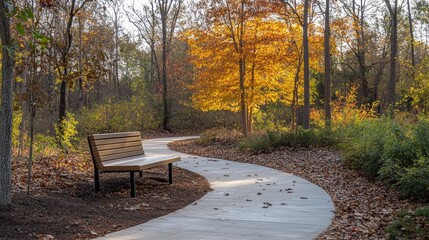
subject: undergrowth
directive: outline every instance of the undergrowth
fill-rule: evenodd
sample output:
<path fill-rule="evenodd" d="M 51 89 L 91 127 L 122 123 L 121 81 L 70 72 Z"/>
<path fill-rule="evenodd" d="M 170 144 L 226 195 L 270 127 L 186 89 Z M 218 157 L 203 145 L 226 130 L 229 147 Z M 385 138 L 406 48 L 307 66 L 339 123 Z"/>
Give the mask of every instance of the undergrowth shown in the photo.
<path fill-rule="evenodd" d="M 300 148 L 323 147 L 335 146 L 339 140 L 339 136 L 337 132 L 329 129 L 315 129 L 307 130 L 300 128 L 295 131 L 290 131 L 286 130 L 280 131 L 268 131 L 264 133 L 257 133 L 240 139 L 238 146 L 240 150 L 255 153 L 263 153 L 272 151 L 281 147 L 289 147 L 295 149 Z"/>
<path fill-rule="evenodd" d="M 402 211 L 397 214 L 393 223 L 386 229 L 389 234 L 389 238 L 387 238 L 391 240 L 404 239 L 428 239 L 429 227 L 429 208 L 427 207 L 425 208 L 421 208 L 416 210 L 412 212 L 408 211 Z"/>

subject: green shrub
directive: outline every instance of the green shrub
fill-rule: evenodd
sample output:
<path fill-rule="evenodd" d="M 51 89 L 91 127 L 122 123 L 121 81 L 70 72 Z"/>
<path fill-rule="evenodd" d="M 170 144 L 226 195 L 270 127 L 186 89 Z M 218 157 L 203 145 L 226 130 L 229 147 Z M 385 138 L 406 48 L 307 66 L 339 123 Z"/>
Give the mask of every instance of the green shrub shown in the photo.
<path fill-rule="evenodd" d="M 345 135 L 344 140 L 340 145 L 343 152 L 343 161 L 352 168 L 360 170 L 368 177 L 374 178 L 379 176 L 379 172 L 383 165 L 383 162 L 391 156 L 398 152 L 401 152 L 401 144 L 397 143 L 403 136 L 403 132 L 400 126 L 393 121 L 387 118 L 380 119 L 371 119 L 362 121 L 351 125 L 346 128 L 344 134 Z M 385 172 L 389 172 L 387 168 Z"/>
<path fill-rule="evenodd" d="M 45 135 L 38 133 L 36 133 L 34 137 L 34 152 L 39 155 L 40 159 L 41 158 L 45 156 L 54 155 L 58 152 L 58 146 L 55 137 L 53 137 Z"/>
<path fill-rule="evenodd" d="M 20 127 L 22 120 L 23 115 L 23 111 L 22 110 L 18 110 L 13 112 L 12 129 L 12 146 L 16 147 L 19 145 L 20 131 Z"/>
<path fill-rule="evenodd" d="M 56 141 L 60 144 L 61 148 L 67 152 L 69 149 L 73 149 L 73 146 L 72 141 L 77 139 L 76 136 L 78 132 L 76 129 L 76 127 L 78 123 L 75 119 L 73 114 L 69 113 L 67 113 L 65 118 L 58 124 L 55 125 L 56 139 Z"/>
<path fill-rule="evenodd" d="M 224 128 L 214 128 L 204 132 L 197 141 L 197 144 L 204 145 L 208 145 L 216 143 L 224 145 L 235 145 L 240 137 L 242 136 L 241 132 Z"/>
<path fill-rule="evenodd" d="M 272 150 L 283 146 L 288 147 L 295 149 L 299 148 L 322 147 L 335 146 L 338 142 L 340 140 L 340 136 L 337 131 L 327 129 L 311 130 L 307 130 L 300 128 L 295 131 L 268 131 L 265 133 L 260 133 L 251 135 L 247 137 L 243 138 L 239 141 L 239 150 L 259 153 L 272 151 Z"/>
<path fill-rule="evenodd" d="M 153 129 L 157 127 L 159 121 L 151 111 L 152 110 L 146 108 L 142 101 L 134 97 L 131 101 L 125 101 L 117 103 L 109 103 L 96 105 L 91 108 L 86 108 L 81 111 L 77 117 L 79 124 L 79 132 L 85 135 L 95 133 L 121 132 L 126 131 L 131 131 L 149 129 Z"/>
<path fill-rule="evenodd" d="M 402 194 L 406 197 L 412 197 L 422 199 L 429 199 L 429 158 L 421 158 L 412 166 L 407 168 L 403 171 L 399 172 L 400 176 L 396 185 Z"/>
<path fill-rule="evenodd" d="M 414 212 L 402 211 L 397 214 L 393 223 L 386 229 L 389 234 L 389 239 L 393 240 L 400 239 L 428 239 L 429 233 L 429 208 L 427 207 L 418 209 Z"/>
<path fill-rule="evenodd" d="M 380 118 L 382 119 L 366 120 L 348 127 L 345 132 L 345 139 L 341 145 L 343 152 L 343 161 L 351 167 L 359 170 L 366 175 L 373 178 L 377 178 L 397 188 L 405 197 L 413 197 L 421 199 L 429 199 L 429 122 L 424 119 L 414 124 L 400 124 L 393 120 L 388 118 Z"/>

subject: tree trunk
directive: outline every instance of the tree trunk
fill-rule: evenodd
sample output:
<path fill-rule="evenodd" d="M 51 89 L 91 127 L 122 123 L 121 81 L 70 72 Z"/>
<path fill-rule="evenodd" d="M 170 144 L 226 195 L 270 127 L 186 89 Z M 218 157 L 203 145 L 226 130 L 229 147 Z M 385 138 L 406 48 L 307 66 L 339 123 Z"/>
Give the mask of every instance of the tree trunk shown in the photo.
<path fill-rule="evenodd" d="M 304 8 L 303 31 L 303 36 L 304 58 L 304 98 L 303 121 L 303 128 L 305 129 L 309 129 L 310 127 L 310 83 L 309 60 L 309 55 L 308 24 L 309 4 L 309 0 L 305 0 L 304 4 Z"/>
<path fill-rule="evenodd" d="M 73 21 L 75 14 L 76 14 L 75 9 L 76 0 L 72 0 L 71 3 L 71 8 L 69 13 L 68 14 L 68 18 L 67 22 L 65 38 L 64 40 L 65 46 L 63 50 L 61 59 L 63 65 L 62 78 L 60 89 L 59 117 L 58 122 L 61 127 L 61 121 L 65 118 L 67 106 L 67 80 L 66 80 L 68 73 L 68 59 L 67 61 L 69 51 L 70 51 L 73 39 L 72 31 L 71 31 Z M 62 130 L 60 127 L 60 131 L 62 134 Z"/>
<path fill-rule="evenodd" d="M 0 115 L 1 119 L 0 124 L 0 207 L 6 207 L 11 204 L 11 166 L 12 134 L 12 94 L 13 90 L 12 87 L 14 63 L 14 49 L 10 32 L 10 22 L 8 9 L 5 5 L 5 1 L 0 1 L 0 34 L 2 47 L 2 69 L 1 102 Z"/>
<path fill-rule="evenodd" d="M 247 118 L 247 110 L 246 101 L 245 82 L 245 63 L 244 59 L 240 58 L 239 63 L 239 71 L 240 77 L 239 75 L 240 87 L 240 104 L 241 118 L 242 132 L 244 136 L 248 135 L 248 130 L 247 125 L 248 127 Z"/>
<path fill-rule="evenodd" d="M 330 104 L 331 100 L 331 71 L 330 73 L 331 68 L 330 45 L 330 11 L 329 0 L 326 0 L 325 17 L 324 41 L 324 54 L 325 80 L 324 97 L 325 119 L 325 127 L 330 128 L 331 124 L 331 108 Z"/>
<path fill-rule="evenodd" d="M 238 52 L 240 55 L 239 63 L 239 67 L 240 95 L 241 116 L 242 128 L 242 132 L 244 136 L 248 135 L 249 131 L 248 128 L 248 124 L 247 120 L 248 120 L 247 114 L 246 95 L 245 82 L 246 66 L 246 62 L 244 56 L 243 50 L 244 46 L 243 38 L 244 34 L 244 9 L 245 5 L 244 1 L 241 1 L 240 16 L 239 30 L 238 39 L 239 42 L 238 47 Z"/>
<path fill-rule="evenodd" d="M 296 122 L 297 116 L 297 111 L 298 95 L 299 81 L 299 77 L 301 69 L 302 61 L 302 53 L 301 51 L 298 59 L 299 59 L 297 67 L 297 70 L 295 74 L 294 83 L 293 94 L 292 98 L 291 121 L 291 128 L 294 129 L 295 129 L 297 125 L 297 120 Z"/>
<path fill-rule="evenodd" d="M 415 56 L 414 41 L 413 24 L 411 11 L 410 0 L 407 0 L 408 16 L 410 32 L 410 36 L 411 54 L 411 59 L 412 67 L 414 68 L 415 66 Z M 414 76 L 414 69 L 413 68 L 412 72 Z"/>
<path fill-rule="evenodd" d="M 389 0 L 385 0 L 388 7 L 390 13 L 391 23 L 391 30 L 390 43 L 391 47 L 390 54 L 390 74 L 388 86 L 388 94 L 387 101 L 389 112 L 393 117 L 396 100 L 395 99 L 395 92 L 397 76 L 397 68 L 398 38 L 397 34 L 398 22 L 397 16 L 398 6 L 398 0 L 394 0 L 394 6 L 392 7 Z"/>
<path fill-rule="evenodd" d="M 163 10 L 161 10 L 162 38 L 162 79 L 163 91 L 162 95 L 163 103 L 163 108 L 164 112 L 163 117 L 163 129 L 167 131 L 171 131 L 170 126 L 170 113 L 168 101 L 168 88 L 167 67 L 167 13 Z"/>

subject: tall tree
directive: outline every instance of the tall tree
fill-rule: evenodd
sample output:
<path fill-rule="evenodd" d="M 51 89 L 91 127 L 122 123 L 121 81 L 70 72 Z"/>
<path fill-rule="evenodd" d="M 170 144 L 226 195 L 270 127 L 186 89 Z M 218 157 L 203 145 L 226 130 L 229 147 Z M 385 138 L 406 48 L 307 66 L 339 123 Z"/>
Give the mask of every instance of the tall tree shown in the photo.
<path fill-rule="evenodd" d="M 394 0 L 392 5 L 390 0 L 384 0 L 387 6 L 390 17 L 391 28 L 390 39 L 390 73 L 388 85 L 388 90 L 387 103 L 390 110 L 389 112 L 393 115 L 396 102 L 395 98 L 396 90 L 396 83 L 399 70 L 397 69 L 398 47 L 398 0 Z"/>
<path fill-rule="evenodd" d="M 113 12 L 114 35 L 114 56 L 113 77 L 113 81 L 116 88 L 116 92 L 119 97 L 119 60 L 120 62 L 119 55 L 119 32 L 120 28 L 119 21 L 120 16 L 123 3 L 123 0 L 114 0 L 112 1 L 108 1 L 108 3 L 111 8 Z"/>
<path fill-rule="evenodd" d="M 0 1 L 0 35 L 2 47 L 2 82 L 1 89 L 0 128 L 0 207 L 5 207 L 11 204 L 11 169 L 12 127 L 12 87 L 14 63 L 14 48 L 10 28 L 10 12 L 8 7 L 11 3 L 8 1 Z"/>
<path fill-rule="evenodd" d="M 163 129 L 169 131 L 170 131 L 171 111 L 170 107 L 171 105 L 168 90 L 168 78 L 169 78 L 167 70 L 168 59 L 171 49 L 171 45 L 173 36 L 176 28 L 178 17 L 182 9 L 183 0 L 156 0 L 160 12 L 162 36 L 162 54 L 161 71 L 163 91 L 162 93 L 163 105 Z"/>
<path fill-rule="evenodd" d="M 62 3 L 58 3 L 60 7 L 64 10 L 64 16 L 66 19 L 66 23 L 65 27 L 61 31 L 62 38 L 62 42 L 58 42 L 58 46 L 60 54 L 59 62 L 57 66 L 57 70 L 61 80 L 60 87 L 59 117 L 58 120 L 60 122 L 64 120 L 66 115 L 67 105 L 67 87 L 70 83 L 70 77 L 69 54 L 71 50 L 73 42 L 73 33 L 72 28 L 74 20 L 79 11 L 83 9 L 86 3 L 91 0 L 70 0 Z"/>
<path fill-rule="evenodd" d="M 416 64 L 415 61 L 415 42 L 413 28 L 413 20 L 411 11 L 411 7 L 410 0 L 407 0 L 408 20 L 409 22 L 410 40 L 411 54 L 411 61 L 412 67 L 414 68 Z M 413 69 L 413 73 L 415 70 Z"/>
<path fill-rule="evenodd" d="M 358 81 L 357 97 L 360 104 L 364 104 L 368 102 L 370 93 L 368 83 L 368 77 L 369 65 L 367 62 L 367 40 L 366 19 L 368 12 L 369 5 L 366 0 L 341 0 L 345 14 L 351 19 L 353 37 L 354 41 L 349 46 L 355 58 L 357 63 L 357 67 L 353 67 L 352 65 L 346 65 L 351 69 L 355 75 Z"/>
<path fill-rule="evenodd" d="M 303 29 L 302 34 L 303 35 L 302 40 L 303 46 L 304 80 L 304 105 L 302 115 L 302 124 L 304 129 L 310 129 L 310 68 L 309 49 L 308 30 L 309 20 L 310 0 L 304 0 L 303 12 L 302 15 L 298 12 L 297 8 L 288 1 L 286 0 L 280 0 L 286 5 L 284 6 L 289 6 L 292 11 L 299 21 Z"/>
<path fill-rule="evenodd" d="M 170 61 L 169 60 L 172 47 L 172 41 L 175 35 L 178 20 L 183 8 L 184 0 L 151 0 L 148 5 L 143 5 L 143 11 L 138 11 L 133 7 L 131 8 L 132 14 L 127 15 L 131 22 L 136 26 L 139 31 L 141 36 L 150 47 L 152 64 L 156 63 L 155 67 L 151 66 L 151 70 L 156 69 L 158 79 L 162 86 L 163 118 L 162 126 L 164 130 L 171 131 L 171 98 L 169 93 L 170 75 L 168 70 Z M 157 57 L 157 47 L 160 46 L 161 57 Z M 160 30 L 160 39 L 156 33 L 156 30 Z M 153 76 L 153 71 L 151 71 L 151 76 Z"/>
<path fill-rule="evenodd" d="M 324 97 L 325 119 L 325 126 L 330 127 L 331 121 L 331 105 L 330 107 L 331 99 L 331 67 L 330 44 L 330 0 L 326 0 L 325 3 L 325 18 L 324 41 L 324 62 L 325 80 Z"/>

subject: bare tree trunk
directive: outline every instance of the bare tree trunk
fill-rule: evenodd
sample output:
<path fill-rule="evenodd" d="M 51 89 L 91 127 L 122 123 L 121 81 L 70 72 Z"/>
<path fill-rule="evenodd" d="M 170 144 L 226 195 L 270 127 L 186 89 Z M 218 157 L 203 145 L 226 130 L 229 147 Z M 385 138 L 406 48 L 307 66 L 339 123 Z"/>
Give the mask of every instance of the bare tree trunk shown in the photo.
<path fill-rule="evenodd" d="M 120 96 L 119 81 L 119 18 L 118 20 L 119 9 L 116 7 L 115 6 L 114 13 L 114 23 L 115 39 L 114 48 L 115 52 L 114 71 L 114 79 L 116 90 L 117 97 L 118 96 Z M 117 5 L 118 4 L 118 0 L 115 0 L 115 5 Z"/>
<path fill-rule="evenodd" d="M 162 94 L 163 104 L 163 129 L 169 131 L 171 131 L 170 126 L 170 111 L 168 101 L 168 89 L 167 66 L 167 16 L 168 12 L 164 11 L 166 10 L 164 6 L 162 6 L 161 13 L 161 17 L 162 39 L 162 66 L 161 72 L 162 70 L 162 80 L 163 90 Z M 166 1 L 161 1 L 163 5 L 167 5 Z"/>
<path fill-rule="evenodd" d="M 12 94 L 13 90 L 12 87 L 14 63 L 14 49 L 10 32 L 10 22 L 8 9 L 5 5 L 5 1 L 0 1 L 0 35 L 2 47 L 2 74 L 1 97 L 1 102 L 0 115 L 1 119 L 0 124 L 0 208 L 5 207 L 11 204 L 11 162 L 12 140 Z"/>
<path fill-rule="evenodd" d="M 30 189 L 32 173 L 33 157 L 34 134 L 34 122 L 36 111 L 34 100 L 34 93 L 32 88 L 31 92 L 30 107 L 30 144 L 29 155 L 28 164 L 27 183 L 27 195 L 31 194 L 30 193 Z"/>
<path fill-rule="evenodd" d="M 168 63 L 169 53 L 171 49 L 171 44 L 173 35 L 175 31 L 177 20 L 182 7 L 183 0 L 157 0 L 160 14 L 161 21 L 162 39 L 162 48 L 161 73 L 162 85 L 163 93 L 162 91 L 163 107 L 163 130 L 171 131 L 170 120 L 171 122 L 171 111 L 170 107 L 171 103 L 168 91 L 169 90 L 168 83 L 169 85 L 168 70 Z"/>
<path fill-rule="evenodd" d="M 238 37 L 238 51 L 240 55 L 239 66 L 239 71 L 240 77 L 239 75 L 240 85 L 240 98 L 241 114 L 242 128 L 242 132 L 244 136 L 248 135 L 249 131 L 248 129 L 247 114 L 246 97 L 245 80 L 246 66 L 246 62 L 243 55 L 244 41 L 243 43 L 244 29 L 244 9 L 245 5 L 244 1 L 241 1 L 240 14 L 239 32 Z"/>
<path fill-rule="evenodd" d="M 415 66 L 415 55 L 414 42 L 415 44 L 413 29 L 413 24 L 411 11 L 410 0 L 407 0 L 408 16 L 410 32 L 410 36 L 411 54 L 411 59 L 412 67 L 414 68 Z M 414 69 L 413 70 L 413 76 L 414 74 Z"/>
<path fill-rule="evenodd" d="M 297 105 L 298 99 L 299 77 L 301 69 L 302 61 L 302 52 L 300 52 L 299 59 L 297 67 L 297 70 L 295 74 L 294 84 L 292 100 L 292 104 L 291 117 L 292 115 L 291 122 L 291 128 L 294 129 L 296 128 L 297 123 L 296 118 L 297 120 Z"/>
<path fill-rule="evenodd" d="M 397 15 L 398 7 L 398 0 L 394 0 L 394 6 L 392 7 L 389 0 L 385 0 L 390 14 L 391 22 L 391 30 L 390 43 L 391 47 L 390 52 L 390 74 L 388 86 L 388 94 L 387 101 L 390 114 L 393 116 L 396 101 L 395 98 L 395 92 L 397 76 L 397 66 L 398 44 L 398 31 L 397 33 L 398 23 Z"/>
<path fill-rule="evenodd" d="M 60 89 L 60 93 L 59 114 L 59 118 L 58 120 L 60 124 L 63 119 L 65 119 L 67 106 L 67 82 L 66 78 L 68 74 L 68 54 L 71 48 L 72 43 L 73 39 L 72 31 L 71 30 L 73 21 L 75 14 L 75 8 L 76 0 L 71 0 L 71 8 L 68 16 L 66 29 L 64 42 L 65 46 L 62 52 L 61 60 L 63 65 L 62 78 Z M 62 129 L 59 130 L 62 132 Z"/>
<path fill-rule="evenodd" d="M 326 0 L 325 17 L 324 41 L 324 45 L 325 79 L 324 98 L 325 118 L 325 126 L 330 129 L 331 123 L 331 108 L 330 104 L 331 100 L 331 71 L 330 73 L 331 68 L 330 45 L 330 11 L 329 0 Z"/>
<path fill-rule="evenodd" d="M 79 50 L 78 57 L 78 63 L 80 76 L 78 82 L 79 91 L 77 109 L 78 109 L 82 108 L 84 105 L 84 95 L 83 78 L 82 74 L 83 70 L 83 65 L 82 60 L 83 56 L 82 39 L 82 33 L 83 27 L 82 18 L 80 17 L 78 17 L 78 35 L 79 39 L 78 46 Z"/>
<path fill-rule="evenodd" d="M 305 0 L 304 5 L 303 31 L 303 36 L 304 58 L 304 98 L 303 121 L 303 128 L 305 129 L 309 129 L 310 127 L 310 82 L 309 59 L 309 49 L 308 30 L 308 26 L 309 4 L 309 0 Z"/>

